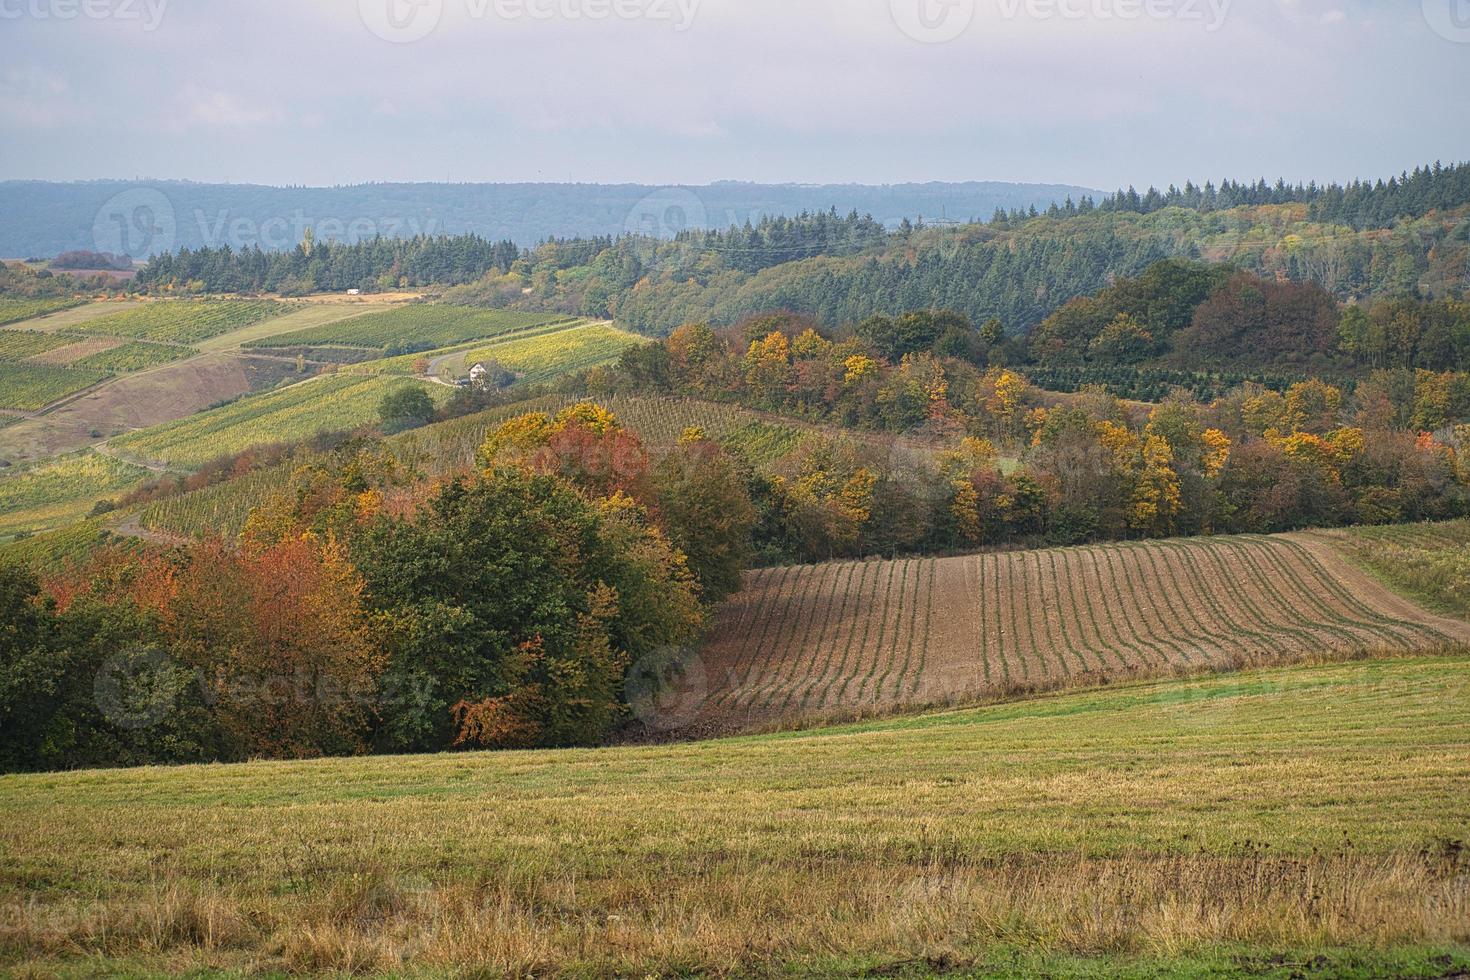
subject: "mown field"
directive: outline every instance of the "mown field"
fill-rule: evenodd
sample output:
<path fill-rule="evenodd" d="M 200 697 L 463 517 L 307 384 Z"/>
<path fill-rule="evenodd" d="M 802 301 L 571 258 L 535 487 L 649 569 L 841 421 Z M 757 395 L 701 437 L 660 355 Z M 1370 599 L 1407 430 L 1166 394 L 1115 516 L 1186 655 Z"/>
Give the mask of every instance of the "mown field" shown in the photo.
<path fill-rule="evenodd" d="M 450 347 L 465 342 L 569 320 L 562 315 L 523 313 L 434 304 L 415 304 L 374 312 L 333 323 L 277 335 L 250 342 L 245 346 L 263 348 L 334 346 L 376 349 L 391 345 L 419 344 L 432 348 Z"/>
<path fill-rule="evenodd" d="M 256 446 L 308 440 L 319 433 L 349 430 L 379 421 L 379 406 L 384 396 L 399 387 L 425 384 L 411 379 L 337 375 L 315 379 L 249 397 L 190 417 L 117 437 L 109 444 L 123 456 L 183 468 L 197 467 L 213 459 L 242 452 Z M 441 401 L 451 396 L 450 388 L 427 386 L 432 397 Z"/>
<path fill-rule="evenodd" d="M 917 706 L 971 702 L 1033 691 L 1115 682 L 1125 678 L 1235 669 L 1241 665 L 1286 662 L 1328 650 L 1347 652 L 1430 649 L 1470 639 L 1470 624 L 1436 616 L 1392 592 L 1350 563 L 1330 544 L 1312 535 L 1158 541 L 951 558 L 834 563 L 820 566 L 764 569 L 750 574 L 746 590 L 725 606 L 704 650 L 685 655 L 665 712 L 649 720 L 658 728 L 733 731 Z"/>
<path fill-rule="evenodd" d="M 1289 668 L 1195 681 L 1158 682 L 820 732 L 657 747 L 300 762 L 0 777 L 0 965 L 22 974 L 146 975 L 208 970 L 413 976 L 1116 976 L 1443 977 L 1470 970 L 1470 861 L 1462 844 L 1470 802 L 1470 653 L 1434 658 Z"/>
<path fill-rule="evenodd" d="M 287 313 L 293 307 L 271 300 L 161 300 L 147 303 L 116 313 L 88 320 L 70 329 L 80 333 L 168 343 L 191 344 L 217 337 Z"/>
<path fill-rule="evenodd" d="M 145 470 L 96 453 L 86 452 L 27 467 L 7 469 L 0 477 L 0 536 L 56 527 L 85 516 L 97 502 L 143 482 L 150 474 Z"/>

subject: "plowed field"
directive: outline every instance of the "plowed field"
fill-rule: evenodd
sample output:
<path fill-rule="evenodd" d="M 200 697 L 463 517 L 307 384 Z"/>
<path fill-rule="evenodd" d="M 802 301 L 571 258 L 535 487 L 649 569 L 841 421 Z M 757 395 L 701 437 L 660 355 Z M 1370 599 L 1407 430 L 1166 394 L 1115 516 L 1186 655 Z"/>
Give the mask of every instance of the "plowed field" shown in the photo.
<path fill-rule="evenodd" d="M 952 558 L 836 563 L 821 566 L 765 569 L 750 574 L 745 591 L 725 606 L 700 659 L 694 690 L 682 693 L 680 727 L 731 730 L 866 711 L 951 703 L 1131 678 L 1284 662 L 1333 651 L 1418 650 L 1470 639 L 1470 624 L 1432 615 L 1360 572 L 1323 539 L 1309 535 L 1159 541 Z"/>

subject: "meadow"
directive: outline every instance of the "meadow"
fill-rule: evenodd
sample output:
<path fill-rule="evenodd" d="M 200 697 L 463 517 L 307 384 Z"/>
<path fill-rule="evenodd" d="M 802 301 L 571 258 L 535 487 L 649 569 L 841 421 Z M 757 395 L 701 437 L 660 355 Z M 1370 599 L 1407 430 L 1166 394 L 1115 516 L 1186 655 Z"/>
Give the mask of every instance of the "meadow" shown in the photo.
<path fill-rule="evenodd" d="M 424 344 L 424 349 L 450 347 L 461 343 L 570 320 L 563 315 L 523 313 L 435 304 L 414 304 L 374 312 L 331 323 L 252 341 L 245 346 L 262 348 L 336 346 L 375 349 L 391 345 Z"/>
<path fill-rule="evenodd" d="M 157 300 L 115 313 L 89 320 L 70 328 L 79 333 L 188 345 L 218 337 L 284 314 L 293 309 L 289 305 L 270 300 Z"/>
<path fill-rule="evenodd" d="M 330 375 L 252 396 L 181 419 L 114 438 L 110 445 L 126 457 L 164 463 L 177 468 L 196 467 L 219 457 L 236 454 L 257 446 L 309 440 L 320 433 L 344 431 L 379 422 L 379 404 L 385 395 L 402 386 L 424 384 L 410 379 Z M 432 397 L 442 402 L 452 391 L 441 386 L 427 386 Z"/>
<path fill-rule="evenodd" d="M 1396 590 L 1412 596 L 1428 608 L 1453 616 L 1470 619 L 1470 521 L 1377 527 L 1319 533 L 1342 544 L 1351 558 Z"/>
<path fill-rule="evenodd" d="M 680 690 L 676 711 L 653 720 L 662 727 L 706 731 L 736 731 L 937 704 L 971 703 L 1034 691 L 1109 683 L 1133 677 L 1234 670 L 1246 665 L 1283 663 L 1325 651 L 1425 650 L 1470 641 L 1470 625 L 1430 614 L 1361 573 L 1330 545 L 1310 534 L 1129 543 L 960 557 L 833 563 L 818 566 L 769 568 L 750 573 L 746 590 L 724 606 L 709 642 L 688 667 L 701 677 L 698 689 Z"/>
<path fill-rule="evenodd" d="M 818 732 L 597 751 L 461 754 L 0 777 L 0 963 L 20 973 L 326 972 L 407 976 L 940 976 L 1447 976 L 1470 969 L 1470 859 L 1460 842 L 1470 810 L 1470 653 L 1432 658 L 1343 663 L 1144 684 Z"/>

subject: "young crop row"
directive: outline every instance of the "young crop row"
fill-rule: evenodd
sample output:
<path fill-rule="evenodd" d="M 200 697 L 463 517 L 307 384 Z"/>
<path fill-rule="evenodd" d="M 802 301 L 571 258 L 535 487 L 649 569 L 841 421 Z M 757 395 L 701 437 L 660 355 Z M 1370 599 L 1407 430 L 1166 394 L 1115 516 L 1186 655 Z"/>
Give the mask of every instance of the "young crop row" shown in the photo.
<path fill-rule="evenodd" d="M 148 475 L 147 471 L 101 454 L 88 451 L 11 471 L 0 477 L 0 534 L 27 532 L 56 526 L 86 514 L 97 502 L 142 483 Z"/>
<path fill-rule="evenodd" d="M 73 327 L 75 331 L 92 335 L 128 338 L 166 343 L 193 344 L 288 313 L 292 306 L 269 300 L 158 300 L 116 313 L 90 320 Z"/>
<path fill-rule="evenodd" d="M 132 457 L 188 468 L 264 445 L 304 441 L 323 433 L 349 430 L 379 421 L 379 407 L 384 396 L 401 387 L 424 384 L 411 379 L 330 375 L 250 397 L 187 418 L 118 437 L 112 445 Z M 434 399 L 442 402 L 450 396 L 450 389 L 425 385 Z"/>
<path fill-rule="evenodd" d="M 921 561 L 849 563 L 754 573 L 745 592 L 728 605 L 705 652 L 712 687 L 703 722 L 733 728 L 816 715 L 999 696 L 1011 691 L 1102 683 L 1123 677 L 1229 667 L 1244 661 L 1280 661 L 1328 650 L 1425 649 L 1470 637 L 1470 631 L 1374 589 L 1352 567 L 1290 536 L 1135 543 Z"/>
<path fill-rule="evenodd" d="M 528 313 L 434 304 L 417 304 L 375 312 L 325 325 L 253 341 L 246 347 L 267 348 L 310 346 L 336 346 L 376 349 L 393 346 L 413 347 L 420 350 L 450 347 L 473 340 L 484 339 L 551 324 L 569 322 L 571 318 L 556 314 Z"/>
<path fill-rule="evenodd" d="M 87 301 L 78 299 L 25 299 L 6 297 L 0 297 L 0 325 L 16 323 L 83 305 Z"/>

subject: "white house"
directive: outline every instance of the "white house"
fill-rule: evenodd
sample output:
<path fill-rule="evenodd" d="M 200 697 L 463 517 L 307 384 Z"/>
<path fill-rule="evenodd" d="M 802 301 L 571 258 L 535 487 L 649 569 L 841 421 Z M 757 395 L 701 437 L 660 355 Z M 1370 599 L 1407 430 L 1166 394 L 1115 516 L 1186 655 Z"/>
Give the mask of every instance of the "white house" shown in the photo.
<path fill-rule="evenodd" d="M 350 296 L 361 296 L 361 290 L 357 288 L 348 289 L 346 294 Z"/>
<path fill-rule="evenodd" d="M 478 385 L 483 384 L 487 381 L 489 372 L 482 363 L 477 363 L 470 369 L 469 378 L 472 385 Z"/>

